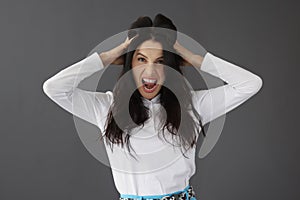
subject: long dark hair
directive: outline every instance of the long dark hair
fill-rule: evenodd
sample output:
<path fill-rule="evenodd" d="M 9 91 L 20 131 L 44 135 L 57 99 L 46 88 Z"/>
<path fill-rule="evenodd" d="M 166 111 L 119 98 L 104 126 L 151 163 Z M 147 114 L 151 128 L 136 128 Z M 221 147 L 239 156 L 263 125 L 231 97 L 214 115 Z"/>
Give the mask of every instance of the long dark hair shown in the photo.
<path fill-rule="evenodd" d="M 144 126 L 145 121 L 149 120 L 149 109 L 144 105 L 142 97 L 136 86 L 132 74 L 132 78 L 124 83 L 120 84 L 117 83 L 113 91 L 114 100 L 109 110 L 107 120 L 105 124 L 105 136 L 113 151 L 113 144 L 124 146 L 125 142 L 130 153 L 130 133 L 132 129 L 140 126 Z M 169 78 L 168 82 L 173 83 L 178 91 L 180 96 L 184 97 L 184 101 L 179 103 L 179 101 L 171 90 L 163 85 L 162 86 L 159 92 L 160 96 L 159 101 L 164 108 L 167 116 L 165 123 L 162 128 L 164 139 L 165 137 L 164 132 L 165 128 L 174 136 L 178 136 L 180 140 L 180 144 L 186 149 L 195 147 L 197 137 L 196 133 L 202 132 L 204 136 L 206 136 L 200 117 L 195 108 L 192 102 L 192 98 L 190 89 L 187 84 L 183 79 L 172 80 L 172 77 L 166 76 L 166 80 Z M 123 55 L 123 69 L 118 79 L 118 80 L 131 69 L 133 56 L 137 47 L 145 41 L 151 39 L 161 43 L 163 47 L 163 52 L 164 64 L 181 74 L 183 74 L 180 68 L 180 65 L 183 61 L 182 57 L 176 54 L 173 46 L 177 38 L 177 29 L 171 20 L 161 14 L 157 14 L 153 22 L 148 16 L 142 16 L 132 23 L 127 34 L 130 39 L 138 34 L 138 36 L 132 40 L 127 52 Z M 155 29 L 144 29 L 141 27 L 154 27 L 165 28 L 173 30 L 171 33 L 160 32 Z M 127 95 L 128 97 L 128 88 L 135 88 L 133 93 L 129 99 L 129 105 L 121 99 Z M 125 117 L 128 112 L 129 107 L 129 113 L 131 118 Z M 193 115 L 198 120 L 194 120 L 190 112 L 191 110 Z M 116 123 L 116 119 L 122 119 L 121 122 Z M 178 132 L 179 126 L 182 131 Z M 172 51 L 167 51 L 166 49 L 174 50 Z M 201 127 L 201 131 L 199 131 L 199 126 Z"/>

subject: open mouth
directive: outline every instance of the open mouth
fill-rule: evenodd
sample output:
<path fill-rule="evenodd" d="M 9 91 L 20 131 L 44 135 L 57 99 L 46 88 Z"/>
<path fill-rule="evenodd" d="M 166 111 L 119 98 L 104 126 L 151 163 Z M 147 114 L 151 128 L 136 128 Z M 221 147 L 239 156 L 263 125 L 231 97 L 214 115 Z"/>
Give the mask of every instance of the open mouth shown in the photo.
<path fill-rule="evenodd" d="M 150 93 L 148 92 L 153 92 L 156 88 L 158 86 L 157 81 L 157 79 L 149 78 L 142 78 L 143 87 L 144 91 Z"/>

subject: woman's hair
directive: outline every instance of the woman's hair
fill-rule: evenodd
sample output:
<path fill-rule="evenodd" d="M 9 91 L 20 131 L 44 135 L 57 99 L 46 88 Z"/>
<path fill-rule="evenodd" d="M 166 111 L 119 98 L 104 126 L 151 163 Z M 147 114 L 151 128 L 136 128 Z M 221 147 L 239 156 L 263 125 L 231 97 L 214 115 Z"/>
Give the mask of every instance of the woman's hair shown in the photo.
<path fill-rule="evenodd" d="M 145 121 L 149 120 L 149 109 L 143 103 L 143 99 L 134 81 L 132 73 L 128 73 L 131 78 L 119 84 L 117 83 L 113 91 L 114 99 L 112 104 L 109 110 L 107 120 L 105 126 L 105 136 L 110 142 L 112 150 L 113 144 L 121 144 L 122 148 L 125 142 L 130 153 L 130 133 L 132 129 L 140 126 L 144 126 Z M 159 100 L 166 112 L 166 119 L 161 130 L 164 132 L 162 134 L 165 139 L 164 130 L 166 129 L 174 136 L 178 136 L 180 141 L 181 146 L 185 147 L 192 148 L 196 145 L 196 134 L 199 134 L 199 125 L 204 136 L 206 136 L 200 117 L 193 105 L 191 91 L 184 79 L 174 80 L 170 77 L 166 76 L 166 81 L 174 84 L 178 93 L 175 94 L 163 84 L 159 92 L 160 95 Z M 182 75 L 180 67 L 183 58 L 176 54 L 173 46 L 177 38 L 177 29 L 171 20 L 161 14 L 157 14 L 153 22 L 148 16 L 142 16 L 132 23 L 129 29 L 128 34 L 129 39 L 137 35 L 131 42 L 128 48 L 134 50 L 128 51 L 123 55 L 123 69 L 118 79 L 131 70 L 132 66 L 132 61 L 134 53 L 137 47 L 145 41 L 151 39 L 162 44 L 163 50 L 164 65 L 168 66 Z M 154 29 L 144 29 L 141 27 L 154 27 L 170 29 L 174 31 L 161 32 Z M 124 102 L 124 98 L 130 90 L 135 92 L 129 97 L 129 106 Z M 179 102 L 176 95 L 183 97 L 183 102 Z M 124 117 L 128 111 L 128 107 L 131 119 Z M 190 110 L 200 124 L 193 120 Z M 165 50 L 170 48 L 174 52 Z M 179 126 L 183 131 L 179 132 Z M 120 121 L 115 119 L 123 119 Z M 135 88 L 131 90 L 128 88 Z"/>

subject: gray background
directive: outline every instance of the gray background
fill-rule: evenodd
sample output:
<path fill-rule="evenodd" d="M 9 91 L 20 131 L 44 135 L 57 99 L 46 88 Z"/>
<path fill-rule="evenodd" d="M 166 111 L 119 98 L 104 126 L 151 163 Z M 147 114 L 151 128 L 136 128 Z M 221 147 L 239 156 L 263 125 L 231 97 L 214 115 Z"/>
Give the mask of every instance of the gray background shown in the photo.
<path fill-rule="evenodd" d="M 26 199 L 61 200 L 70 199 L 74 200 L 85 199 L 115 199 L 119 197 L 114 185 L 110 169 L 93 158 L 82 144 L 76 132 L 72 115 L 66 112 L 49 99 L 42 91 L 42 83 L 56 72 L 86 56 L 93 47 L 108 37 L 127 29 L 130 23 L 142 14 L 152 17 L 159 12 L 171 18 L 180 31 L 195 39 L 209 51 L 240 65 L 262 77 L 264 84 L 260 92 L 241 106 L 229 113 L 221 137 L 211 153 L 204 160 L 196 159 L 197 170 L 191 182 L 197 192 L 197 198 L 202 200 L 269 199 L 276 200 L 300 198 L 299 183 L 299 132 L 296 128 L 298 116 L 299 91 L 297 81 L 299 70 L 300 19 L 299 2 L 290 0 L 286 1 L 221 0 L 183 1 L 95 1 L 90 0 L 78 1 L 7 1 L 0 2 L 1 46 L 1 82 L 0 171 L 0 200 Z"/>

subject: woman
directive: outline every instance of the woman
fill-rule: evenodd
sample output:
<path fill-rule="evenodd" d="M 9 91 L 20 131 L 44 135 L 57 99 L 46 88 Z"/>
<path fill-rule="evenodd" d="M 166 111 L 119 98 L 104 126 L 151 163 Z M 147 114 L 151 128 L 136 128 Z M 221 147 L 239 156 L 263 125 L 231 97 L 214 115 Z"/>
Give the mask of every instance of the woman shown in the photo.
<path fill-rule="evenodd" d="M 262 78 L 240 67 L 222 59 L 208 52 L 204 56 L 196 55 L 186 49 L 177 41 L 176 28 L 172 21 L 159 13 L 153 21 L 149 17 L 143 16 L 138 18 L 130 27 L 126 41 L 120 45 L 106 52 L 95 53 L 61 71 L 44 82 L 43 87 L 44 92 L 56 103 L 69 112 L 99 127 L 105 140 L 106 147 L 112 170 L 115 185 L 120 194 L 120 199 L 196 199 L 195 192 L 189 182 L 195 171 L 195 147 L 200 131 L 205 136 L 203 125 L 232 110 L 244 102 L 259 91 L 262 86 Z M 94 92 L 82 90 L 77 87 L 80 81 L 111 64 L 124 65 L 118 81 L 113 91 L 101 92 Z M 226 85 L 207 90 L 191 91 L 184 79 L 179 78 L 176 74 L 183 75 L 180 66 L 191 65 L 225 81 Z M 216 104 L 211 105 L 211 98 L 218 99 Z M 157 28 L 172 30 L 174 32 L 161 31 Z M 128 151 L 124 151 L 123 144 L 126 144 Z M 179 147 L 180 152 L 170 147 Z M 126 76 L 126 81 L 120 80 Z M 135 152 L 133 156 L 131 149 Z M 74 102 L 78 103 L 73 106 Z"/>

